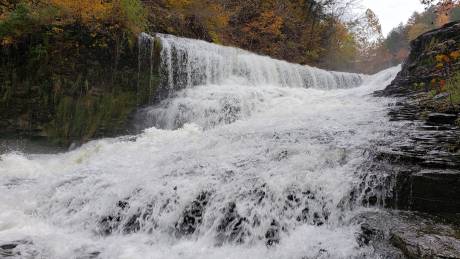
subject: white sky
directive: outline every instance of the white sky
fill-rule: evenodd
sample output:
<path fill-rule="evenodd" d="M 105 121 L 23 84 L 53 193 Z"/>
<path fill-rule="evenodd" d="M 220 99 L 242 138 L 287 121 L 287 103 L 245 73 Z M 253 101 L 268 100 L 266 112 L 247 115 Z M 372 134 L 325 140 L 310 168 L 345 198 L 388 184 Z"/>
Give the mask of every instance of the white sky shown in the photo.
<path fill-rule="evenodd" d="M 401 22 L 406 23 L 408 19 L 413 13 L 415 11 L 422 12 L 424 9 L 423 5 L 421 4 L 419 0 L 362 0 L 363 7 L 372 9 L 376 14 L 380 20 L 382 26 L 382 30 L 385 37 L 389 33 L 393 27 L 397 27 Z"/>

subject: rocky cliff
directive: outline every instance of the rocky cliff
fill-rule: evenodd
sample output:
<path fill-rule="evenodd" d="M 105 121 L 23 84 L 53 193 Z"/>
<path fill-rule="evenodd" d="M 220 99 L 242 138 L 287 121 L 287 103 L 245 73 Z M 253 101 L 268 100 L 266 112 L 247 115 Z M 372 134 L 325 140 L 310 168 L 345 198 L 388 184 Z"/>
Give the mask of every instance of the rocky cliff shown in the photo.
<path fill-rule="evenodd" d="M 399 133 L 404 143 L 389 143 L 388 149 L 381 154 L 379 158 L 386 163 L 390 163 L 395 179 L 393 206 L 398 208 L 437 213 L 460 213 L 460 159 L 460 136 L 459 121 L 460 101 L 459 97 L 460 91 L 460 20 L 421 35 L 411 43 L 411 51 L 410 55 L 403 65 L 402 69 L 390 86 L 376 95 L 392 96 L 400 98 L 395 106 L 391 108 L 390 116 L 392 121 L 402 121 L 406 123 Z"/>
<path fill-rule="evenodd" d="M 406 96 L 410 93 L 426 91 L 438 80 L 445 80 L 450 78 L 460 71 L 460 60 L 458 54 L 460 47 L 460 21 L 456 21 L 445 25 L 441 28 L 430 31 L 423 34 L 411 42 L 411 51 L 409 56 L 402 66 L 402 69 L 390 86 L 387 87 L 381 94 L 389 96 Z"/>
<path fill-rule="evenodd" d="M 130 116 L 137 107 L 149 102 L 149 94 L 144 86 L 151 85 L 150 71 L 140 71 L 137 40 L 118 29 L 108 26 L 106 30 L 91 31 L 84 27 L 74 24 L 61 29 L 46 28 L 20 38 L 16 43 L 0 47 L 0 137 L 24 137 L 49 141 L 66 147 L 73 142 L 80 143 L 96 137 L 109 136 L 126 133 L 127 125 Z"/>

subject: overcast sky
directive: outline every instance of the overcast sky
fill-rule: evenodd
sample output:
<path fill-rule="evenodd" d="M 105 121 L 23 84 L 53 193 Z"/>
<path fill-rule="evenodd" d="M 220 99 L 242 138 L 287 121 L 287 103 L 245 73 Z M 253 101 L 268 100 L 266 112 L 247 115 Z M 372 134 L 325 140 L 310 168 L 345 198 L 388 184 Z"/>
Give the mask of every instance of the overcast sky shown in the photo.
<path fill-rule="evenodd" d="M 419 0 L 362 0 L 362 4 L 365 8 L 369 8 L 373 10 L 379 18 L 381 23 L 384 36 L 386 36 L 391 30 L 393 28 L 399 25 L 401 22 L 406 23 L 409 17 L 416 11 L 420 12 L 424 10 L 423 6 Z"/>

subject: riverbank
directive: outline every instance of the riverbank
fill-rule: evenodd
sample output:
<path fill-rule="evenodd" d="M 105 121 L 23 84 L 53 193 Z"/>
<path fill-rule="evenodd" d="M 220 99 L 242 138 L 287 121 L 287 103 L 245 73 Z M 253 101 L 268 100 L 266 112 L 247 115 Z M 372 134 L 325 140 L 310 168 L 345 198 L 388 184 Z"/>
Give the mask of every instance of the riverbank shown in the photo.
<path fill-rule="evenodd" d="M 456 99 L 457 89 L 460 89 L 460 82 L 456 82 L 460 69 L 460 61 L 455 54 L 460 51 L 460 22 L 448 24 L 441 28 L 425 33 L 412 42 L 412 52 L 393 82 L 383 91 L 375 92 L 379 96 L 388 96 L 400 98 L 395 106 L 390 108 L 389 116 L 392 121 L 408 121 L 407 127 L 394 134 L 399 134 L 403 144 L 389 143 L 387 150 L 382 152 L 379 157 L 382 161 L 389 162 L 395 169 L 396 183 L 394 193 L 394 207 L 398 208 L 429 212 L 435 212 L 460 213 L 460 201 L 455 197 L 460 197 L 460 131 L 459 116 L 460 106 Z"/>
<path fill-rule="evenodd" d="M 455 22 L 438 29 L 425 33 L 412 42 L 412 51 L 393 82 L 382 91 L 377 91 L 375 95 L 380 96 L 397 97 L 397 102 L 389 110 L 389 120 L 402 123 L 397 132 L 389 132 L 397 141 L 386 142 L 376 156 L 380 168 L 391 175 L 387 188 L 393 189 L 386 206 L 398 210 L 376 216 L 379 222 L 375 221 L 375 216 L 368 216 L 363 233 L 367 233 L 378 244 L 379 240 L 386 240 L 399 249 L 409 258 L 460 258 L 460 226 L 458 220 L 460 213 L 460 142 L 459 100 L 457 96 L 460 88 L 459 74 L 460 70 L 460 61 L 457 54 L 460 49 L 460 22 Z"/>

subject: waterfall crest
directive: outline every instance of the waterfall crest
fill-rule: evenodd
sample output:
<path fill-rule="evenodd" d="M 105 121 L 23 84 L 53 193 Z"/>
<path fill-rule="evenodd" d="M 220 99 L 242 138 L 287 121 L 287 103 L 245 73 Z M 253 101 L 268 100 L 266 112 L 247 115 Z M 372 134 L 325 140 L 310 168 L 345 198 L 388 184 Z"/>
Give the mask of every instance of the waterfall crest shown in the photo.
<path fill-rule="evenodd" d="M 344 89 L 358 87 L 368 76 L 350 73 L 328 71 L 312 67 L 295 64 L 262 56 L 237 48 L 221 46 L 203 41 L 177 37 L 172 35 L 158 34 L 152 36 L 144 33 L 139 36 L 140 61 L 139 70 L 148 72 L 148 80 L 144 80 L 147 87 L 146 93 L 155 105 L 140 110 L 136 119 L 136 128 L 143 129 L 154 126 L 158 128 L 171 129 L 177 129 L 188 123 L 195 123 L 206 129 L 219 125 L 232 123 L 240 119 L 247 118 L 253 114 L 269 108 L 275 103 L 269 103 L 277 96 L 293 95 L 295 91 L 286 91 L 285 88 L 303 89 L 308 88 L 321 90 Z M 157 82 L 155 90 L 153 83 Z"/>
<path fill-rule="evenodd" d="M 262 56 L 237 48 L 223 46 L 202 41 L 162 34 L 157 34 L 153 36 L 143 33 L 139 37 L 140 51 L 148 59 L 157 59 L 157 67 L 153 68 L 155 62 L 149 62 L 148 70 L 157 69 L 161 78 L 159 84 L 157 100 L 161 100 L 170 96 L 178 90 L 188 88 L 199 85 L 220 84 L 233 80 L 242 84 L 262 86 L 266 85 L 288 87 L 327 89 L 350 88 L 358 86 L 362 83 L 364 76 L 359 74 L 328 71 L 308 66 L 304 66 L 270 58 L 266 56 Z M 160 56 L 153 55 L 155 40 L 161 50 Z"/>

